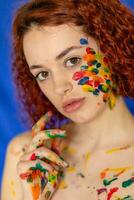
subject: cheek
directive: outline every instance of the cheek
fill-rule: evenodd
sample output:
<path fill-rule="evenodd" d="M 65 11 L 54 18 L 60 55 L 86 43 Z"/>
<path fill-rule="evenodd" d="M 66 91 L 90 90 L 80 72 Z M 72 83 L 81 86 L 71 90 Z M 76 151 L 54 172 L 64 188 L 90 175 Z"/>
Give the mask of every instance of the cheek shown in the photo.
<path fill-rule="evenodd" d="M 46 97 L 47 97 L 50 102 L 53 102 L 51 101 L 55 99 L 53 98 L 54 96 L 53 92 L 50 92 L 54 90 L 51 89 L 51 85 L 46 83 L 44 85 L 43 81 L 42 83 L 38 83 L 40 89 L 44 95 Z"/>
<path fill-rule="evenodd" d="M 86 63 L 80 67 L 80 70 L 74 73 L 72 79 L 77 82 L 78 85 L 81 85 L 83 91 L 85 92 L 89 92 L 96 96 L 102 95 L 103 101 L 106 102 L 109 98 L 112 86 L 112 81 L 110 72 L 108 68 L 108 61 L 104 56 L 100 54 L 95 52 L 92 48 L 88 47 L 84 56 L 83 57 L 83 63 Z"/>

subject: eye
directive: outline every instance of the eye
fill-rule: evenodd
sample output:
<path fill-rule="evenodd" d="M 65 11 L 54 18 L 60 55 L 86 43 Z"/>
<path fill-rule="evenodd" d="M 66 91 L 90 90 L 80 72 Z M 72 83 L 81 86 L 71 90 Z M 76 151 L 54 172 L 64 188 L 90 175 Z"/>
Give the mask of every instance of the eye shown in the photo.
<path fill-rule="evenodd" d="M 73 58 L 69 58 L 66 62 L 65 60 L 65 65 L 68 67 L 76 66 L 77 65 L 81 62 L 82 58 L 78 57 L 71 57 Z"/>
<path fill-rule="evenodd" d="M 48 76 L 49 73 L 46 71 L 41 71 L 43 72 L 39 72 L 35 77 L 36 80 L 41 81 L 45 80 Z"/>

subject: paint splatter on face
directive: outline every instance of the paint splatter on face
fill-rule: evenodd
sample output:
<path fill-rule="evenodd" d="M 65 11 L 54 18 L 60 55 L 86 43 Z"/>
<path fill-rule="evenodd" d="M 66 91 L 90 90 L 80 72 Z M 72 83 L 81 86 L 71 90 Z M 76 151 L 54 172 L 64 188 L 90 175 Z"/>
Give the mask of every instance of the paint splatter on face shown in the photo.
<path fill-rule="evenodd" d="M 115 87 L 112 80 L 110 71 L 108 68 L 108 59 L 99 53 L 98 53 L 92 48 L 88 47 L 87 46 L 85 56 L 84 54 L 83 59 L 86 63 L 86 64 L 80 67 L 80 71 L 75 72 L 72 78 L 73 78 L 74 81 L 78 81 L 78 85 L 81 85 L 83 91 L 86 92 L 90 92 L 94 95 L 96 96 L 100 95 L 101 91 L 103 94 L 103 100 L 104 102 L 108 102 L 111 109 L 115 106 L 116 99 L 114 93 L 113 95 L 112 88 L 114 88 Z M 88 40 L 84 38 L 81 38 L 80 40 L 80 44 L 83 45 L 88 45 Z"/>

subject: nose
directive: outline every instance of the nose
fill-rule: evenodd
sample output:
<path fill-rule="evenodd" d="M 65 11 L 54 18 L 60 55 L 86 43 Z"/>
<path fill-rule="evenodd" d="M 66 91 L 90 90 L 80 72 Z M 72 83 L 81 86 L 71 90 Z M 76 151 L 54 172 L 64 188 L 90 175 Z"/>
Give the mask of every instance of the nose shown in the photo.
<path fill-rule="evenodd" d="M 70 80 L 63 74 L 64 75 L 61 74 L 59 75 L 58 76 L 54 78 L 54 83 L 53 81 L 54 87 L 55 94 L 56 93 L 59 95 L 63 95 L 71 91 L 72 91 L 73 86 Z"/>

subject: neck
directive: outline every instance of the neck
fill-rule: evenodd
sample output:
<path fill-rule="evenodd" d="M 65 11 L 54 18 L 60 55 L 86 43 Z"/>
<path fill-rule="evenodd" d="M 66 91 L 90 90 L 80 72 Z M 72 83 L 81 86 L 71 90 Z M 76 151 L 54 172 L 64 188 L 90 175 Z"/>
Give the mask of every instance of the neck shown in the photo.
<path fill-rule="evenodd" d="M 111 111 L 108 106 L 105 109 L 101 115 L 97 116 L 94 120 L 83 124 L 73 124 L 72 130 L 69 138 L 70 138 L 73 143 L 80 147 L 81 150 L 84 151 L 87 149 L 90 151 L 99 150 L 106 148 L 111 148 L 123 145 L 131 144 L 134 140 L 134 127 L 133 122 L 134 120 L 132 115 L 129 111 L 121 97 L 120 96 L 117 100 L 116 106 Z"/>

